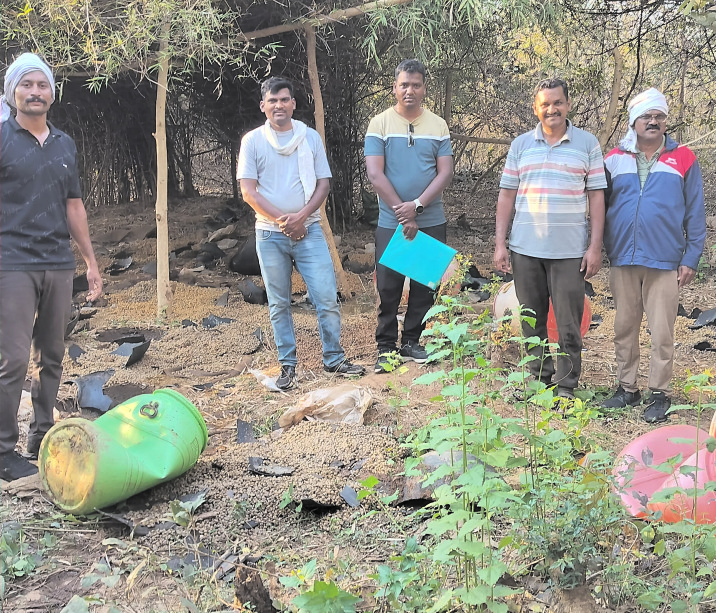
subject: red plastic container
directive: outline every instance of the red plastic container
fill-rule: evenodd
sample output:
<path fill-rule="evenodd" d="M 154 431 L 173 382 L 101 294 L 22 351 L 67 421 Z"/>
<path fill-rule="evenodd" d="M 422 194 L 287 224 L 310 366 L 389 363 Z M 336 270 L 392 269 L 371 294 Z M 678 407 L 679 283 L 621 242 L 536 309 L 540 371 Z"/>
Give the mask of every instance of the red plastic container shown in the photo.
<path fill-rule="evenodd" d="M 493 313 L 496 318 L 501 317 L 506 314 L 508 310 L 514 314 L 511 323 L 511 328 L 514 334 L 521 334 L 521 329 L 519 317 L 517 315 L 519 304 L 514 286 L 514 280 L 504 284 L 495 296 L 493 303 Z M 551 299 L 550 298 L 547 323 L 548 337 L 549 341 L 553 343 L 558 342 L 558 335 L 557 326 Z M 583 337 L 589 329 L 592 317 L 591 304 L 589 299 L 585 294 L 584 312 L 580 328 L 582 337 Z"/>
<path fill-rule="evenodd" d="M 558 342 L 559 336 L 555 316 L 551 299 L 549 300 L 549 309 L 547 323 L 548 338 L 550 342 L 554 343 Z M 584 337 L 591 324 L 592 317 L 591 304 L 589 299 L 585 294 L 584 303 L 584 310 L 580 328 L 582 337 Z"/>
<path fill-rule="evenodd" d="M 702 490 L 709 481 L 716 481 L 716 454 L 709 452 L 704 446 L 708 437 L 716 432 L 716 413 L 709 432 L 686 425 L 677 425 L 662 427 L 641 436 L 625 447 L 617 458 L 613 471 L 616 481 L 615 489 L 628 511 L 635 517 L 643 518 L 654 512 L 661 512 L 661 520 L 670 523 L 675 523 L 684 519 L 692 519 L 698 523 L 716 523 L 716 492 L 706 492 L 696 500 L 695 509 L 693 497 L 689 492 L 695 488 Z M 667 502 L 651 502 L 655 493 L 665 489 L 677 487 L 684 489 L 685 493 L 675 493 Z M 673 458 L 678 459 L 671 472 L 655 468 Z M 681 469 L 687 467 L 691 467 L 687 472 Z"/>

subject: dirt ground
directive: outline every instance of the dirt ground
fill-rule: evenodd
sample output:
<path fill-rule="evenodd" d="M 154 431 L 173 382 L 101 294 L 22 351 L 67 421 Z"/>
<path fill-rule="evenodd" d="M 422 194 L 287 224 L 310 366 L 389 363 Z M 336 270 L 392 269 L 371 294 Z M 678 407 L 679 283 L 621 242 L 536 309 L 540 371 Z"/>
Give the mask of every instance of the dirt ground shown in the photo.
<path fill-rule="evenodd" d="M 135 612 L 192 610 L 187 602 L 215 603 L 202 610 L 234 610 L 230 580 L 236 564 L 260 559 L 272 597 L 287 603 L 292 596 L 277 579 L 317 557 L 321 573 L 328 572 L 364 597 L 370 611 L 372 582 L 364 577 L 403 544 L 382 513 L 361 520 L 366 510 L 350 507 L 338 494 L 345 485 L 360 490 L 360 481 L 375 474 L 388 490 L 402 466 L 401 436 L 435 416 L 438 409 L 429 400 L 437 393 L 437 386 L 411 386 L 412 380 L 430 368 L 410 363 L 404 373 L 373 375 L 375 306 L 372 272 L 350 273 L 342 295 L 342 342 L 349 359 L 367 366 L 369 374 L 354 383 L 370 390 L 374 400 L 362 426 L 303 423 L 279 435 L 273 432 L 277 418 L 307 392 L 345 382 L 323 372 L 315 313 L 305 299 L 305 287 L 297 274 L 294 278 L 296 304 L 293 311 L 299 354 L 299 386 L 283 394 L 269 391 L 250 370 L 276 377 L 278 370 L 267 306 L 246 303 L 236 285 L 244 277 L 227 270 L 229 258 L 253 231 L 253 220 L 247 209 L 218 198 L 199 198 L 170 204 L 170 249 L 181 251 L 172 262 L 172 312 L 167 323 L 156 323 L 156 285 L 150 265 L 156 260 L 152 207 L 134 205 L 115 211 L 89 211 L 91 231 L 101 270 L 131 254 L 131 267 L 116 274 L 105 273 L 105 295 L 88 318 L 81 319 L 66 343 L 83 351 L 76 359 L 67 354 L 59 406 L 61 419 L 78 413 L 76 377 L 113 369 L 104 389 L 115 404 L 136 394 L 170 386 L 186 396 L 201 412 L 209 429 L 209 443 L 196 466 L 180 478 L 134 498 L 115 510 L 135 531 L 107 516 L 70 521 L 36 488 L 2 496 L 2 525 L 6 529 L 19 521 L 29 537 L 51 533 L 58 543 L 39 557 L 34 575 L 8 581 L 3 611 L 59 612 L 75 594 L 96 597 L 94 610 Z M 494 190 L 469 197 L 454 186 L 448 201 L 448 243 L 470 258 L 484 275 L 491 271 Z M 614 386 L 613 307 L 605 268 L 593 280 L 592 313 L 603 320 L 584 339 L 582 388 L 602 393 Z M 703 340 L 716 346 L 716 327 L 691 330 L 692 319 L 679 316 L 676 329 L 675 394 L 691 374 L 716 369 L 716 353 L 693 348 Z M 589 427 L 606 448 L 617 450 L 648 429 L 637 408 L 631 414 L 596 421 Z M 681 300 L 686 312 L 714 307 L 716 277 L 707 266 L 696 283 L 683 290 Z M 196 261 L 201 243 L 215 230 L 233 224 L 230 237 L 239 241 L 224 258 L 201 267 Z M 353 261 L 366 260 L 366 245 L 372 243 L 372 228 L 359 224 L 340 239 L 339 252 Z M 127 368 L 127 358 L 112 354 L 118 337 L 139 334 L 152 341 L 145 356 Z M 192 495 L 204 496 L 188 531 L 172 520 L 170 501 Z M 250 473 L 247 465 L 251 455 L 294 470 L 292 474 L 273 478 Z M 645 320 L 641 330 L 642 354 L 640 386 L 646 388 L 649 334 Z M 237 418 L 250 423 L 256 441 L 237 444 Z M 695 423 L 695 412 L 686 409 L 671 416 L 671 423 Z M 212 315 L 232 320 L 209 329 L 202 320 Z M 289 500 L 319 507 L 315 512 L 298 511 Z M 116 582 L 87 579 L 89 574 L 119 577 Z M 212 567 L 200 582 L 196 567 Z M 396 395 L 409 401 L 396 412 Z M 470 227 L 454 223 L 463 212 Z M 507 415 L 516 409 L 507 401 L 502 405 Z M 715 238 L 711 233 L 706 246 L 709 254 Z M 98 412 L 82 410 L 83 415 L 94 419 Z M 409 516 L 410 507 L 395 511 Z M 477 311 L 490 305 L 478 302 Z"/>

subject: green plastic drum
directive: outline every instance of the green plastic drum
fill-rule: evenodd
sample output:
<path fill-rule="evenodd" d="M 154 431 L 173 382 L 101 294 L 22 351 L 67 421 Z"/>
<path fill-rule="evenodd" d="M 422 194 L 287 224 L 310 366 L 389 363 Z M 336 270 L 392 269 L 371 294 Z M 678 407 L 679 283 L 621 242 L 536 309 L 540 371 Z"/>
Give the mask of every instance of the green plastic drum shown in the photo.
<path fill-rule="evenodd" d="M 44 437 L 39 454 L 39 469 L 42 482 L 51 499 L 63 510 L 75 514 L 85 514 L 124 500 L 140 492 L 181 475 L 195 464 L 208 443 L 207 427 L 200 413 L 190 401 L 174 390 L 164 389 L 127 400 L 94 421 L 78 418 L 69 418 L 58 423 Z"/>

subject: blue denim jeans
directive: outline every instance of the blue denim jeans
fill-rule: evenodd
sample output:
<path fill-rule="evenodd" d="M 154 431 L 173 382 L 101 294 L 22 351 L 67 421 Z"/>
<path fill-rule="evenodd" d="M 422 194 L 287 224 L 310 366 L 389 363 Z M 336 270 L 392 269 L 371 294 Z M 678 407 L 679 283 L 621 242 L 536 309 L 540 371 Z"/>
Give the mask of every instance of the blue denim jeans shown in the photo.
<path fill-rule="evenodd" d="M 340 343 L 341 326 L 335 275 L 331 258 L 320 224 L 315 222 L 307 228 L 306 237 L 296 242 L 279 231 L 256 229 L 256 248 L 269 303 L 270 318 L 278 351 L 279 364 L 297 366 L 296 340 L 291 309 L 291 277 L 294 264 L 306 283 L 310 299 L 317 311 L 318 327 L 323 350 L 323 364 L 330 367 L 338 365 L 346 358 Z"/>

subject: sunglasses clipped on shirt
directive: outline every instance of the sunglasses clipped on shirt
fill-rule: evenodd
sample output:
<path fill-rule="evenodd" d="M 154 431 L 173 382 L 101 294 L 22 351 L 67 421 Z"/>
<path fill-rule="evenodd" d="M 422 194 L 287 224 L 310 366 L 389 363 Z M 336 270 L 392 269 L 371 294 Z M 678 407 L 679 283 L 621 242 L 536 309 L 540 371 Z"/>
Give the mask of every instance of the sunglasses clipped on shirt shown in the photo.
<path fill-rule="evenodd" d="M 667 115 L 661 113 L 656 114 L 647 114 L 639 116 L 638 119 L 648 124 L 654 121 L 660 124 L 665 123 L 667 119 Z"/>
<path fill-rule="evenodd" d="M 409 123 L 408 128 L 408 147 L 412 147 L 415 143 L 414 136 L 414 127 L 412 123 Z"/>

